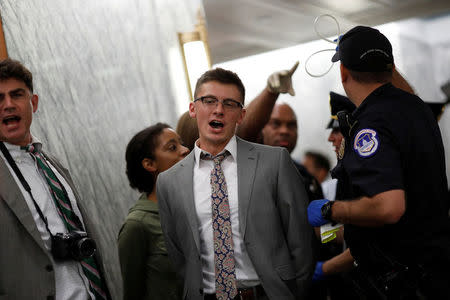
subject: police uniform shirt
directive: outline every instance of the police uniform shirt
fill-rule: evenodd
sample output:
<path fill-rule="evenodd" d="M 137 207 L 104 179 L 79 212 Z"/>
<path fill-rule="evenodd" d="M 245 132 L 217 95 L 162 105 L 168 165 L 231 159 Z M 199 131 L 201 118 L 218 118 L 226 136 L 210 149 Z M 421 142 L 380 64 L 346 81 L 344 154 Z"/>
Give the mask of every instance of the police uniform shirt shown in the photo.
<path fill-rule="evenodd" d="M 382 250 L 406 261 L 424 256 L 424 252 L 432 241 L 443 241 L 442 245 L 448 245 L 450 235 L 447 229 L 448 217 L 448 202 L 445 197 L 447 186 L 443 146 L 439 128 L 431 112 L 421 99 L 394 87 L 389 83 L 374 90 L 352 114 L 356 122 L 350 130 L 345 147 L 345 154 L 334 172 L 340 181 L 349 183 L 347 190 L 348 198 L 353 199 L 363 196 L 371 197 L 383 192 L 396 189 L 405 190 L 406 212 L 397 224 L 374 228 L 345 225 L 345 238 L 355 259 L 364 259 L 370 249 L 369 245 L 376 245 L 377 249 Z"/>

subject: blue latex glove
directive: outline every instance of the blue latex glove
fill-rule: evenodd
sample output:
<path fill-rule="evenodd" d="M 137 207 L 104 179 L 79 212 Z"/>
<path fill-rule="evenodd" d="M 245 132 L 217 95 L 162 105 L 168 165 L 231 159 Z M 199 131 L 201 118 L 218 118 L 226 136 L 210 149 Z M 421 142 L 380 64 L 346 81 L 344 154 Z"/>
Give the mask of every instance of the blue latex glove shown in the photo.
<path fill-rule="evenodd" d="M 329 221 L 324 219 L 322 215 L 321 210 L 322 206 L 326 203 L 330 201 L 326 199 L 321 199 L 319 200 L 315 200 L 310 203 L 307 209 L 308 219 L 309 223 L 313 226 L 316 227 L 329 223 Z"/>
<path fill-rule="evenodd" d="M 322 261 L 318 261 L 316 264 L 315 270 L 313 275 L 312 280 L 313 282 L 322 280 L 326 277 L 325 276 L 323 272 L 323 268 L 322 267 L 324 262 Z"/>

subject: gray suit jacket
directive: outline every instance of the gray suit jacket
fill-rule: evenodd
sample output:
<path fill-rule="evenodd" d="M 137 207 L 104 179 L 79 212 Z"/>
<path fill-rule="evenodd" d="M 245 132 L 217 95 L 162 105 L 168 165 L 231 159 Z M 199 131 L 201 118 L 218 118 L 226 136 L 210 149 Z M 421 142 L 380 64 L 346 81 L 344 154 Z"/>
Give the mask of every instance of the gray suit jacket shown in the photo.
<path fill-rule="evenodd" d="M 263 287 L 271 300 L 294 299 L 304 294 L 313 270 L 312 243 L 312 230 L 307 221 L 307 195 L 300 176 L 285 149 L 250 143 L 237 138 L 238 201 L 240 230 L 248 253 Z M 202 268 L 200 257 L 200 246 L 199 227 L 194 203 L 193 184 L 194 152 L 192 151 L 186 158 L 158 176 L 157 185 L 157 196 L 160 207 L 161 223 L 166 241 L 168 252 L 184 282 L 183 299 L 203 299 Z"/>
<path fill-rule="evenodd" d="M 9 169 L 6 162 L 0 158 L 0 278 L 0 300 L 9 299 L 19 300 L 26 299 L 45 299 L 49 296 L 55 296 L 55 279 L 49 252 L 45 248 L 39 232 L 21 191 Z M 87 231 L 90 237 L 96 240 L 96 233 L 91 225 L 91 220 L 83 207 L 81 199 L 77 193 L 67 169 L 63 168 L 55 159 L 49 158 L 51 163 L 65 179 L 73 191 Z M 104 272 L 100 257 L 97 255 L 97 261 L 102 272 L 108 282 L 108 276 Z"/>

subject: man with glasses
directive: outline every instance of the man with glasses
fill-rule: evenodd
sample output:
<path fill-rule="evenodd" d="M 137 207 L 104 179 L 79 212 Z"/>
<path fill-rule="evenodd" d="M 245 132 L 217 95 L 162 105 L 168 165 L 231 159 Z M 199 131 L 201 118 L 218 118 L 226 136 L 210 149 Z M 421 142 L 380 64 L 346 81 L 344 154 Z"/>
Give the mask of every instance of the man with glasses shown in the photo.
<path fill-rule="evenodd" d="M 306 219 L 307 194 L 288 152 L 284 149 L 249 143 L 235 136 L 236 127 L 245 116 L 244 102 L 245 90 L 241 81 L 235 73 L 218 68 L 204 73 L 197 82 L 194 102 L 190 103 L 189 112 L 192 117 L 196 118 L 199 130 L 199 137 L 192 152 L 183 160 L 167 171 L 160 174 L 157 183 L 157 189 L 162 225 L 169 255 L 184 282 L 183 299 L 296 299 L 304 293 L 312 272 L 312 233 Z"/>

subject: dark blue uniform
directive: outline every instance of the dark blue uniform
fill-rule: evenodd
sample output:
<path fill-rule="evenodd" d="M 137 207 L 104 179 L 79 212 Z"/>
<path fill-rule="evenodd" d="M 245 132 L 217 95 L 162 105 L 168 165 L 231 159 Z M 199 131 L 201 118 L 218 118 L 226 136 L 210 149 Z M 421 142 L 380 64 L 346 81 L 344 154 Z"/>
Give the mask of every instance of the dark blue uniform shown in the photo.
<path fill-rule="evenodd" d="M 430 295 L 430 290 L 440 283 L 449 283 L 450 249 L 449 208 L 443 143 L 438 125 L 431 111 L 421 99 L 394 87 L 390 84 L 385 84 L 371 93 L 353 113 L 348 132 L 342 132 L 346 136 L 344 156 L 333 171 L 334 176 L 341 182 L 346 182 L 346 199 L 353 199 L 365 196 L 371 197 L 383 192 L 398 189 L 405 190 L 406 211 L 398 223 L 374 228 L 345 225 L 345 239 L 353 256 L 361 269 L 377 278 L 395 270 L 401 270 L 405 266 L 417 273 L 409 273 L 406 281 L 411 282 L 417 279 L 424 289 L 424 295 Z"/>

